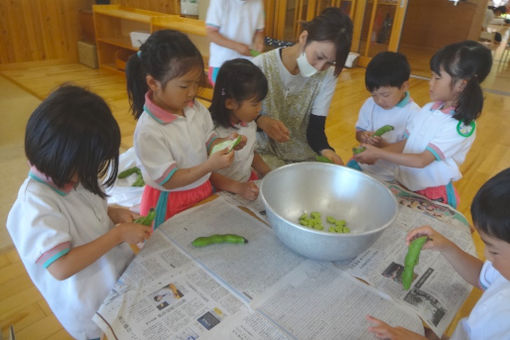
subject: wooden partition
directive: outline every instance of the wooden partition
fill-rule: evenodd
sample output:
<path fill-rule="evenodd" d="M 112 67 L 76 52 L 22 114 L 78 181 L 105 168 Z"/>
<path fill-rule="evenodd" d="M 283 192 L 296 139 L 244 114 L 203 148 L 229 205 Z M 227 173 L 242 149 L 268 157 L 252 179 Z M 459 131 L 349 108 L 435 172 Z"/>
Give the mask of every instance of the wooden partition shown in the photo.
<path fill-rule="evenodd" d="M 93 0 L 0 0 L 0 12 L 2 16 L 0 23 L 0 64 L 59 59 L 77 61 L 77 43 L 79 35 L 79 10 L 83 8 L 91 8 Z"/>

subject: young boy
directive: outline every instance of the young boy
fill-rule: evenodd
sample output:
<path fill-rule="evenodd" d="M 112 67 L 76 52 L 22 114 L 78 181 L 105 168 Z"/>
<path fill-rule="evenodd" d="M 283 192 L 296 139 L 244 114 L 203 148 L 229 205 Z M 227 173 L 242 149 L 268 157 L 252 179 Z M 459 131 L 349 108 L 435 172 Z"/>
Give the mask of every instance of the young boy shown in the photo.
<path fill-rule="evenodd" d="M 506 169 L 492 178 L 481 187 L 474 199 L 471 206 L 471 212 L 474 225 L 485 244 L 485 256 L 487 260 L 484 262 L 466 253 L 449 240 L 428 226 L 418 228 L 410 232 L 406 239 L 407 244 L 417 236 L 427 235 L 429 239 L 423 248 L 438 250 L 464 279 L 485 291 L 467 318 L 461 320 L 450 340 L 467 339 L 510 339 L 510 208 L 510 169 Z M 424 339 L 423 337 L 401 327 L 393 327 L 370 316 L 366 316 L 373 325 L 368 329 L 379 338 L 390 339 Z"/>
<path fill-rule="evenodd" d="M 409 86 L 410 66 L 405 56 L 395 52 L 381 52 L 372 58 L 366 69 L 365 82 L 367 90 L 371 93 L 371 97 L 367 99 L 361 108 L 356 126 L 356 139 L 361 143 L 366 143 L 381 147 L 386 143 L 394 143 L 403 139 L 407 124 L 415 112 L 419 111 L 420 107 L 412 100 L 408 92 Z M 377 176 L 384 180 L 392 180 L 394 176 L 395 165 L 387 161 L 379 160 L 374 165 L 358 164 L 352 161 L 347 165 L 353 167 L 357 165 L 364 171 Z M 379 137 L 374 135 L 374 131 L 386 125 L 391 125 L 394 129 Z"/>

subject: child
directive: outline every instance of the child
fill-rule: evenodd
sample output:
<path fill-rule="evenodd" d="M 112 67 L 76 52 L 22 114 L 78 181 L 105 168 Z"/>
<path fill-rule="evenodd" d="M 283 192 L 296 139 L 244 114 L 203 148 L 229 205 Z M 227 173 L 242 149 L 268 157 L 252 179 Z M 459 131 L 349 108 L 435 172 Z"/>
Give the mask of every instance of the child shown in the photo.
<path fill-rule="evenodd" d="M 264 176 L 270 169 L 260 156 L 254 152 L 257 128 L 255 121 L 260 113 L 262 102 L 268 91 L 267 81 L 261 70 L 248 60 L 238 58 L 224 63 L 220 69 L 218 76 L 210 111 L 216 127 L 216 132 L 219 137 L 226 137 L 235 132 L 247 136 L 247 143 L 243 150 L 235 152 L 235 159 L 230 167 L 219 170 L 211 175 L 211 182 L 216 188 L 236 193 L 249 200 L 256 200 L 259 190 L 256 184 L 251 181 Z"/>
<path fill-rule="evenodd" d="M 406 239 L 407 243 L 419 236 L 426 235 L 429 239 L 423 248 L 428 249 L 438 250 L 464 279 L 475 286 L 485 291 L 467 318 L 461 320 L 450 340 L 471 339 L 510 339 L 510 277 L 510 211 L 510 168 L 494 176 L 480 188 L 471 205 L 471 212 L 474 225 L 485 244 L 485 257 L 488 259 L 484 262 L 466 253 L 449 240 L 428 226 L 418 228 L 410 232 Z M 419 335 L 400 327 L 394 328 L 375 318 L 368 316 L 373 326 L 369 328 L 377 337 L 387 339 L 425 339 Z"/>
<path fill-rule="evenodd" d="M 397 164 L 396 179 L 407 188 L 434 200 L 449 204 L 455 208 L 458 203 L 458 196 L 452 182 L 459 180 L 462 176 L 459 170 L 475 138 L 475 121 L 481 113 L 483 102 L 483 95 L 480 84 L 489 73 L 492 63 L 492 57 L 489 49 L 474 41 L 464 41 L 443 47 L 432 58 L 430 64 L 433 74 L 430 83 L 430 95 L 433 102 L 426 105 L 416 113 L 407 128 L 405 140 L 379 148 L 363 143 L 367 150 L 355 156 L 356 160 L 363 163 L 372 163 L 377 160 L 382 159 Z"/>
<path fill-rule="evenodd" d="M 406 127 L 415 112 L 419 111 L 420 107 L 412 100 L 408 92 L 409 86 L 410 66 L 405 56 L 395 52 L 381 52 L 371 59 L 366 69 L 365 78 L 365 86 L 372 96 L 366 100 L 360 110 L 358 120 L 356 124 L 356 139 L 360 142 L 382 147 L 383 143 L 394 143 L 403 140 Z M 365 164 L 361 165 L 362 170 L 375 175 L 385 180 L 393 180 L 396 166 L 392 163 L 382 160 L 378 160 L 372 165 Z M 374 135 L 374 131 L 386 125 L 390 125 L 394 128 L 380 137 Z"/>
<path fill-rule="evenodd" d="M 211 84 L 215 84 L 218 71 L 221 66 L 225 61 L 241 57 L 248 57 L 254 54 L 262 52 L 264 47 L 264 12 L 262 0 L 210 0 L 206 18 L 206 27 L 207 35 L 211 41 L 210 45 L 209 68 L 208 76 Z"/>
<path fill-rule="evenodd" d="M 138 53 L 130 57 L 126 68 L 127 86 L 133 114 L 138 121 L 134 135 L 134 147 L 141 166 L 142 174 L 146 184 L 141 200 L 140 213 L 146 216 L 151 208 L 156 208 L 155 228 L 164 221 L 179 212 L 188 208 L 210 195 L 212 190 L 209 179 L 211 172 L 228 166 L 233 162 L 234 153 L 225 149 L 208 157 L 208 149 L 223 139 L 217 138 L 209 111 L 204 106 L 194 99 L 200 82 L 203 78 L 203 63 L 201 54 L 185 34 L 171 30 L 155 31 L 140 48 Z M 243 136 L 243 142 L 236 148 L 241 149 L 246 139 Z"/>
<path fill-rule="evenodd" d="M 7 220 L 7 228 L 28 273 L 58 319 L 67 331 L 76 339 L 93 339 L 101 337 L 101 331 L 92 321 L 92 317 L 132 258 L 134 253 L 126 243 L 135 244 L 149 237 L 151 228 L 131 222 L 137 216 L 125 208 L 107 207 L 104 190 L 98 180 L 103 179 L 106 186 L 113 184 L 117 175 L 120 140 L 120 130 L 106 103 L 98 96 L 79 87 L 65 86 L 58 89 L 39 105 L 30 117 L 26 128 L 25 143 L 25 152 L 31 167 L 28 177 L 22 185 Z"/>

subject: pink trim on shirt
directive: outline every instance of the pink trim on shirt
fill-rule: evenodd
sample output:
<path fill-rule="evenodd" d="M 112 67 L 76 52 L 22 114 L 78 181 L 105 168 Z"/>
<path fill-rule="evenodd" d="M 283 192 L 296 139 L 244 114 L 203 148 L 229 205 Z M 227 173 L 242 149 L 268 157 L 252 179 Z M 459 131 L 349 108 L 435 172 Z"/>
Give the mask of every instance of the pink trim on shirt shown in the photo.
<path fill-rule="evenodd" d="M 67 194 L 74 188 L 75 184 L 76 183 L 70 183 L 72 182 L 66 184 L 62 187 L 58 187 L 53 181 L 52 179 L 45 174 L 38 170 L 35 166 L 31 165 L 30 172 L 31 176 L 35 176 L 37 180 L 41 182 L 46 184 L 55 190 L 56 190 L 63 193 L 63 194 Z"/>
<path fill-rule="evenodd" d="M 436 153 L 440 160 L 445 160 L 446 158 L 443 152 L 442 152 L 440 148 L 435 145 L 431 143 L 430 143 L 426 146 L 431 149 Z"/>
<path fill-rule="evenodd" d="M 161 185 L 165 183 L 169 180 L 169 175 L 173 170 L 177 168 L 176 163 L 174 163 L 170 165 L 170 166 L 163 174 L 160 178 L 156 179 L 156 182 L 160 184 Z"/>
<path fill-rule="evenodd" d="M 35 262 L 37 263 L 35 264 L 44 264 L 47 260 L 51 258 L 60 252 L 64 250 L 72 248 L 71 247 L 71 243 L 72 242 L 68 241 L 58 245 L 42 254 Z"/>
<path fill-rule="evenodd" d="M 453 106 L 445 107 L 445 103 L 443 102 L 437 101 L 439 102 L 434 102 L 430 109 L 431 111 L 436 110 L 438 110 L 446 114 L 453 114 L 455 111 L 455 107 Z"/>
<path fill-rule="evenodd" d="M 145 105 L 152 115 L 164 123 L 170 123 L 179 117 L 179 116 L 162 108 L 155 104 L 152 100 L 152 91 L 148 91 L 145 95 Z M 192 102 L 191 105 L 193 105 Z"/>

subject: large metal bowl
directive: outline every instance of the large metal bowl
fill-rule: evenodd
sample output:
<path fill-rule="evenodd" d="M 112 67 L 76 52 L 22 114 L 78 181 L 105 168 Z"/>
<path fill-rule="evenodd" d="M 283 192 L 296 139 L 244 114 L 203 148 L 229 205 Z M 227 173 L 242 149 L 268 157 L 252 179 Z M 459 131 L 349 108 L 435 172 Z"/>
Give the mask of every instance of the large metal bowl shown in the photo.
<path fill-rule="evenodd" d="M 265 206 L 268 219 L 281 242 L 299 254 L 312 259 L 334 261 L 353 258 L 369 247 L 396 218 L 398 211 L 398 205 L 394 196 L 387 187 L 375 179 L 356 170 L 341 166 L 317 162 L 303 162 L 283 166 L 267 174 L 262 181 L 260 194 Z M 339 234 L 315 230 L 300 225 L 298 221 L 303 212 L 319 211 L 325 221 L 325 216 L 332 216 L 346 221 L 351 233 Z M 325 230 L 328 224 L 324 221 Z"/>

